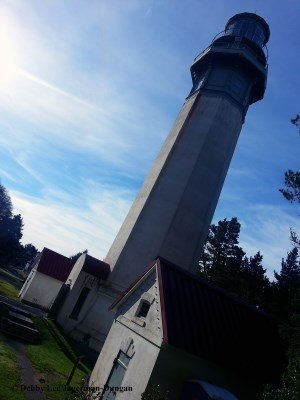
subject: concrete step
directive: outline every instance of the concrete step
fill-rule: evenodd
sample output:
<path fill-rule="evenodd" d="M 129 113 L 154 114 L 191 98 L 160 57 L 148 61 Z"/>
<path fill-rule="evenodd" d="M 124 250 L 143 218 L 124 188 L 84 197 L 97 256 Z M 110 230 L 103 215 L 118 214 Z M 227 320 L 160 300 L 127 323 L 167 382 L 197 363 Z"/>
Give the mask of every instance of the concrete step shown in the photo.
<path fill-rule="evenodd" d="M 19 323 L 23 325 L 27 326 L 30 328 L 36 329 L 35 328 L 33 321 L 29 318 L 19 313 L 13 311 L 9 311 L 8 316 L 9 319 Z"/>
<path fill-rule="evenodd" d="M 29 342 L 32 343 L 37 343 L 39 340 L 39 333 L 37 329 L 33 328 L 11 319 L 8 317 L 3 317 L 1 320 L 1 331 L 6 334 Z"/>
<path fill-rule="evenodd" d="M 12 311 L 22 315 L 28 318 L 32 317 L 31 316 L 30 312 L 26 311 L 19 307 L 11 305 L 12 304 L 8 304 L 4 302 L 0 301 L 0 305 L 2 304 L 9 308 Z"/>

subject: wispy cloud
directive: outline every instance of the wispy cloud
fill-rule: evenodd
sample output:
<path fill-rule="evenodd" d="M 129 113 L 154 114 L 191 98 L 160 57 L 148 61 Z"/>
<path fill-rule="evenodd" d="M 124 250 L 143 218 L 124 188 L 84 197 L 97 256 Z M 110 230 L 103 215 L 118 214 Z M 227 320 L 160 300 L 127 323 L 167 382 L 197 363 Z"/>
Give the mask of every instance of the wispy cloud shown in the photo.
<path fill-rule="evenodd" d="M 102 112 L 102 110 L 98 108 L 94 105 L 85 100 L 74 95 L 66 91 L 61 89 L 56 86 L 52 85 L 44 80 L 38 78 L 38 77 L 31 74 L 23 69 L 19 68 L 18 68 L 16 73 L 20 74 L 23 77 L 30 80 L 35 83 L 42 86 L 47 89 L 53 91 L 58 94 L 66 97 L 73 101 L 77 102 L 78 103 L 83 106 L 90 108 L 95 109 L 99 112 Z"/>
<path fill-rule="evenodd" d="M 84 193 L 86 205 L 84 209 L 75 206 L 70 203 L 70 198 L 64 196 L 62 191 L 56 200 L 43 199 L 31 196 L 27 196 L 19 192 L 13 191 L 10 192 L 14 206 L 14 213 L 21 213 L 25 224 L 24 235 L 22 241 L 25 243 L 34 243 L 40 250 L 44 247 L 49 247 L 68 256 L 75 253 L 80 250 L 88 247 L 90 254 L 96 257 L 104 258 L 119 228 L 121 223 L 125 217 L 132 199 L 132 193 L 115 187 L 92 187 Z"/>
<path fill-rule="evenodd" d="M 3 169 L 0 169 L 0 177 L 3 176 L 13 182 L 17 182 L 17 181 L 13 176 Z"/>

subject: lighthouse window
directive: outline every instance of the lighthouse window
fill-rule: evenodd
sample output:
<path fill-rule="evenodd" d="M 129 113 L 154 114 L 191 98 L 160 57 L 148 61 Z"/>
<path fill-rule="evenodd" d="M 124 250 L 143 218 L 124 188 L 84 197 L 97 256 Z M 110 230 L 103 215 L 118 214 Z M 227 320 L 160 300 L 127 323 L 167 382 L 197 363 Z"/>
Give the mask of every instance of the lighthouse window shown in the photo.
<path fill-rule="evenodd" d="M 236 78 L 232 81 L 231 85 L 231 89 L 233 93 L 240 96 L 243 92 L 244 91 L 245 83 L 242 79 Z"/>
<path fill-rule="evenodd" d="M 253 36 L 253 41 L 255 41 L 258 45 L 262 46 L 263 45 L 264 37 L 264 33 L 262 27 L 258 26 L 256 26 L 255 34 Z"/>
<path fill-rule="evenodd" d="M 230 24 L 226 30 L 226 34 L 228 35 L 241 36 L 248 38 L 248 39 L 253 41 L 259 45 L 259 46 L 263 46 L 263 44 L 265 37 L 263 28 L 259 24 L 248 19 L 240 19 Z"/>

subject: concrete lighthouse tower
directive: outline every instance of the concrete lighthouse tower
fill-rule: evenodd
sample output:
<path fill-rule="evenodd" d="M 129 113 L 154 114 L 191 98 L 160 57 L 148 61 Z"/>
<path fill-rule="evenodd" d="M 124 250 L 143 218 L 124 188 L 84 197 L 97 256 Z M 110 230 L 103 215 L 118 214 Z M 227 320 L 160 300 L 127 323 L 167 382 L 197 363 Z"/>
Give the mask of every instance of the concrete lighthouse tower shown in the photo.
<path fill-rule="evenodd" d="M 249 105 L 263 98 L 267 79 L 267 60 L 264 48 L 269 38 L 269 27 L 263 18 L 251 13 L 241 13 L 230 18 L 224 29 L 200 55 L 196 57 L 191 67 L 191 71 L 193 86 L 181 109 L 175 122 L 107 255 L 105 261 L 110 264 L 112 271 L 108 280 L 108 285 L 117 292 L 122 291 L 145 269 L 146 265 L 158 255 L 188 270 L 194 269 L 200 256 L 226 175 Z"/>
<path fill-rule="evenodd" d="M 264 47 L 269 38 L 269 28 L 266 22 L 256 14 L 243 13 L 236 15 L 229 20 L 224 30 L 194 61 L 191 67 L 193 85 L 166 140 L 105 259 L 106 263 L 95 260 L 85 254 L 78 259 L 66 282 L 70 282 L 70 289 L 60 309 L 57 319 L 65 332 L 76 340 L 84 340 L 89 337 L 89 346 L 99 351 L 103 345 L 115 315 L 107 309 L 121 293 L 144 272 L 147 266 L 158 256 L 171 262 L 186 270 L 193 271 L 200 257 L 203 246 L 237 141 L 249 105 L 263 98 L 267 75 L 267 62 Z"/>
<path fill-rule="evenodd" d="M 196 400 L 212 399 L 251 400 L 260 398 L 265 383 L 276 383 L 285 364 L 279 337 L 271 321 L 261 311 L 190 273 L 197 264 L 247 110 L 249 105 L 263 98 L 267 74 L 267 60 L 263 49 L 269 37 L 269 27 L 261 17 L 251 13 L 242 13 L 231 18 L 222 33 L 195 60 L 191 67 L 193 86 L 159 154 L 127 216 L 105 260 L 113 269 L 101 288 L 102 304 L 93 314 L 94 320 L 102 324 L 110 322 L 110 329 L 103 334 L 106 338 L 87 385 L 100 392 L 92 394 L 99 400 L 139 400 L 143 398 L 168 398 L 174 400 Z M 115 295 L 123 291 L 110 306 L 111 313 L 104 314 L 104 299 Z"/>

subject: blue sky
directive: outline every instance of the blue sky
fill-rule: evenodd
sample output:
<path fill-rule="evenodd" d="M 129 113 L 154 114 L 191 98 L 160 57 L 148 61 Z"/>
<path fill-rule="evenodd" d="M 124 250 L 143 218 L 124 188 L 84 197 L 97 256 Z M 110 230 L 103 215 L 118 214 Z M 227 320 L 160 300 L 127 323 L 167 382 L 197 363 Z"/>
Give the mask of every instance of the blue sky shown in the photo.
<path fill-rule="evenodd" d="M 300 32 L 299 23 L 300 2 L 294 0 L 279 1 L 187 0 L 64 0 L 2 0 L 0 4 L 0 49 L 1 54 L 0 80 L 0 179 L 10 192 L 16 212 L 22 213 L 25 222 L 23 243 L 31 242 L 41 249 L 46 246 L 68 256 L 86 248 L 96 257 L 104 258 L 145 176 L 176 117 L 191 86 L 189 69 L 194 57 L 204 49 L 218 32 L 222 31 L 227 20 L 237 12 L 256 12 L 267 20 L 270 26 L 268 86 L 264 100 L 250 107 L 213 220 L 237 216 L 242 225 L 240 241 L 249 256 L 260 250 L 271 277 L 273 269 L 279 269 L 281 259 L 291 247 L 289 241 L 289 226 L 300 230 L 299 209 L 284 200 L 277 189 L 282 187 L 284 170 L 299 169 L 299 152 L 300 136 L 288 120 L 299 111 Z"/>

